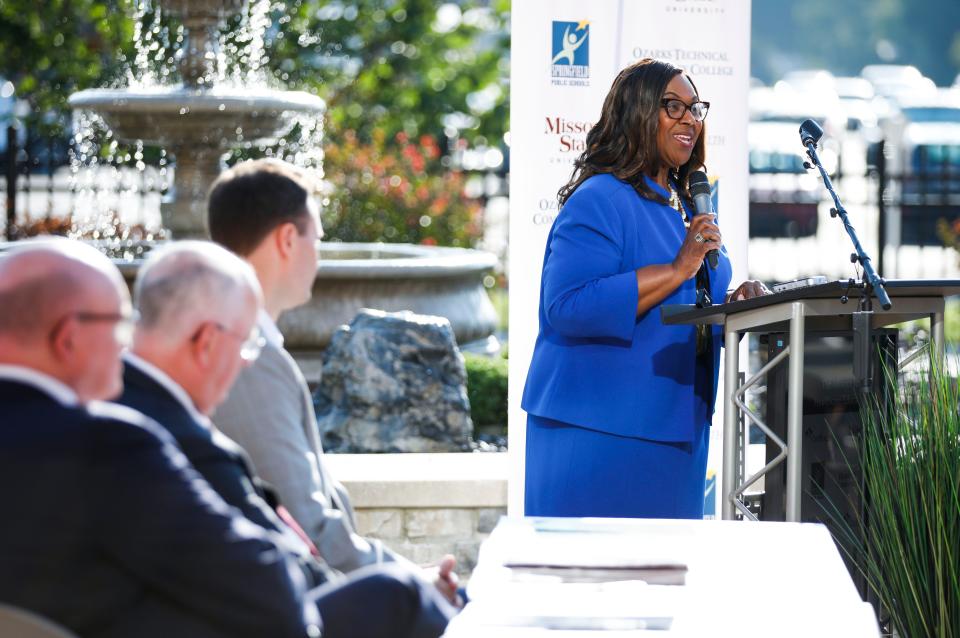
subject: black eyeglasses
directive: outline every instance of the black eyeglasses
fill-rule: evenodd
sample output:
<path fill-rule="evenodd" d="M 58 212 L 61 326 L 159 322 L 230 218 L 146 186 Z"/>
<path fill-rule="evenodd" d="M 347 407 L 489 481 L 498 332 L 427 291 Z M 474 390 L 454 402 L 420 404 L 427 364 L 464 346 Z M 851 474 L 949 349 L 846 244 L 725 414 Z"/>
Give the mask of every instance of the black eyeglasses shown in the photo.
<path fill-rule="evenodd" d="M 702 122 L 706 117 L 710 106 L 710 102 L 696 101 L 689 105 L 678 99 L 672 98 L 665 98 L 661 100 L 661 106 L 666 110 L 668 117 L 677 120 L 681 120 L 688 109 L 695 121 Z"/>

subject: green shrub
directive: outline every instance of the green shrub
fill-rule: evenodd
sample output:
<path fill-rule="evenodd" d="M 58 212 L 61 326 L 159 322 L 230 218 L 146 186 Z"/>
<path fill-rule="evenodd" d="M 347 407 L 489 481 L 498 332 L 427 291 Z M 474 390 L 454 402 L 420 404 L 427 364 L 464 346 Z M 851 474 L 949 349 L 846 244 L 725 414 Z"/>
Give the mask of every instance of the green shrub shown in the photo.
<path fill-rule="evenodd" d="M 487 287 L 487 293 L 498 317 L 497 330 L 506 333 L 509 329 L 509 294 L 507 288 L 499 280 L 492 287 Z M 502 274 L 495 279 L 498 280 L 504 279 Z"/>
<path fill-rule="evenodd" d="M 482 235 L 482 207 L 479 200 L 464 195 L 466 177 L 462 172 L 446 167 L 437 141 L 427 134 L 414 141 L 401 132 L 389 141 L 381 130 L 376 130 L 370 142 L 361 141 L 353 131 L 346 131 L 325 148 L 324 171 L 330 188 L 322 214 L 326 241 L 408 243 L 447 246 L 473 247 Z"/>
<path fill-rule="evenodd" d="M 471 417 L 475 426 L 498 425 L 506 428 L 507 422 L 508 360 L 500 357 L 492 358 L 480 355 L 464 354 L 467 376 L 467 390 L 471 408 Z"/>

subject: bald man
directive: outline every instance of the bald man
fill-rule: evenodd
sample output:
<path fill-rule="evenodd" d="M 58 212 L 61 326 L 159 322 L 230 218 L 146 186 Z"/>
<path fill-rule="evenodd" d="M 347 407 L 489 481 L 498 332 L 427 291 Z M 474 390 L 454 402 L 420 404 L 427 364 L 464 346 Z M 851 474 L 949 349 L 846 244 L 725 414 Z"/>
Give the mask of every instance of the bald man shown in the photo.
<path fill-rule="evenodd" d="M 33 610 L 86 637 L 159 636 L 319 636 L 320 616 L 292 557 L 278 549 L 276 534 L 250 523 L 227 505 L 192 468 L 167 433 L 145 417 L 126 408 L 97 401 L 115 396 L 121 389 L 119 354 L 129 333 L 130 301 L 117 268 L 93 248 L 66 239 L 25 242 L 0 258 L 0 485 L 4 486 L 4 516 L 0 531 L 0 601 Z"/>
<path fill-rule="evenodd" d="M 225 397 L 239 371 L 256 359 L 263 344 L 255 323 L 262 306 L 261 288 L 251 266 L 219 245 L 200 241 L 175 242 L 153 252 L 142 266 L 134 286 L 135 302 L 139 315 L 134 334 L 132 351 L 125 356 L 124 389 L 120 402 L 151 417 L 171 433 L 192 464 L 228 504 L 237 508 L 247 519 L 283 538 L 283 550 L 295 556 L 310 583 L 322 583 L 333 574 L 310 555 L 307 537 L 292 518 L 283 510 L 254 474 L 243 449 L 215 428 L 208 418 Z M 319 591 L 316 599 L 328 638 L 345 637 L 390 638 L 439 636 L 454 612 L 432 587 L 397 566 L 360 571 Z"/>
<path fill-rule="evenodd" d="M 69 396 L 73 402 L 86 403 L 92 400 L 116 397 L 122 388 L 119 353 L 130 333 L 130 300 L 121 275 L 109 260 L 91 247 L 76 242 L 52 239 L 25 242 L 0 259 L 0 363 L 28 368 L 46 377 L 42 385 L 50 389 L 56 388 L 56 396 Z"/>
<path fill-rule="evenodd" d="M 282 521 L 270 504 L 275 501 L 253 474 L 243 449 L 213 427 L 208 417 L 225 396 L 240 369 L 256 358 L 262 342 L 254 322 L 262 302 L 259 284 L 250 266 L 218 245 L 201 241 L 181 241 L 153 250 L 139 270 L 134 288 L 138 317 L 131 350 L 124 355 L 124 391 L 118 402 L 151 417 L 171 434 L 196 470 L 228 504 L 239 509 L 246 518 L 284 538 L 286 549 L 297 556 L 309 584 L 318 586 L 329 580 L 332 573 L 311 556 L 309 545 L 296 533 L 300 529 L 292 520 Z"/>

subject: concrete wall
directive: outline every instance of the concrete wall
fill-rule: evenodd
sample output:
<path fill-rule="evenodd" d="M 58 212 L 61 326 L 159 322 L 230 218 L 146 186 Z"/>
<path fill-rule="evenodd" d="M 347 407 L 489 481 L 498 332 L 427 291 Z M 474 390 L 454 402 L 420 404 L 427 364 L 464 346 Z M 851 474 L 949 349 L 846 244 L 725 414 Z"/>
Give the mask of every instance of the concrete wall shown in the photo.
<path fill-rule="evenodd" d="M 458 560 L 458 575 L 466 581 L 476 563 L 479 546 L 506 511 L 508 463 L 505 453 L 455 453 L 451 454 L 327 454 L 325 458 L 333 473 L 349 491 L 357 514 L 359 531 L 363 535 L 382 539 L 390 548 L 419 564 L 433 564 L 445 554 L 453 554 Z"/>

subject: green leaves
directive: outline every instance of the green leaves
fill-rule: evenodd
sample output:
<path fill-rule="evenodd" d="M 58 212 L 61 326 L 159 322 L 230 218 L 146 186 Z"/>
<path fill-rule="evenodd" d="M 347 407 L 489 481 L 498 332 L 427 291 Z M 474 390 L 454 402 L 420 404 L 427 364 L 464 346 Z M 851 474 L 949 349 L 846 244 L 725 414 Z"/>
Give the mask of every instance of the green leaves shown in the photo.
<path fill-rule="evenodd" d="M 332 187 L 324 220 L 330 239 L 473 245 L 480 236 L 480 203 L 464 195 L 465 175 L 450 168 L 450 158 L 443 158 L 448 139 L 497 146 L 507 127 L 509 34 L 509 2 L 470 0 L 437 4 L 434 0 L 301 0 L 271 4 L 263 45 L 268 84 L 320 94 L 328 103 L 325 124 L 326 173 Z M 35 135 L 62 135 L 70 128 L 69 93 L 85 88 L 126 84 L 127 65 L 136 59 L 140 71 L 164 84 L 177 82 L 171 59 L 178 30 L 176 19 L 156 14 L 156 3 L 136 4 L 135 0 L 47 0 L 39 10 L 37 0 L 5 0 L 0 3 L 0 74 L 15 83 L 18 97 L 29 100 L 32 111 L 28 126 Z M 227 19 L 223 49 L 239 59 L 252 37 L 240 27 L 252 18 L 240 15 Z M 135 8 L 143 15 L 140 50 L 134 46 Z M 227 56 L 226 76 L 240 75 L 237 60 Z M 242 149 L 232 152 L 235 158 L 254 151 Z"/>
<path fill-rule="evenodd" d="M 461 172 L 446 169 L 441 162 L 441 150 L 435 138 L 426 134 L 412 140 L 403 131 L 389 138 L 382 129 L 373 129 L 370 142 L 364 142 L 352 131 L 344 132 L 339 143 L 329 144 L 324 159 L 325 173 L 331 189 L 324 203 L 323 224 L 328 241 L 343 241 L 409 243 L 465 247 L 474 245 L 482 231 L 480 202 L 464 195 L 465 177 Z"/>
<path fill-rule="evenodd" d="M 352 130 L 364 141 L 369 141 L 374 129 L 383 130 L 390 138 L 401 130 L 413 138 L 424 133 L 437 134 L 442 129 L 444 116 L 454 113 L 471 113 L 467 102 L 470 94 L 493 84 L 502 86 L 496 107 L 478 119 L 475 128 L 460 131 L 460 136 L 470 141 L 479 136 L 498 140 L 506 130 L 507 71 L 500 67 L 500 61 L 509 57 L 509 2 L 484 3 L 473 0 L 457 3 L 438 4 L 432 0 L 363 0 L 322 4 L 314 0 L 287 9 L 292 13 L 287 28 L 295 35 L 267 43 L 273 65 L 292 59 L 304 62 L 287 71 L 289 80 L 298 87 L 315 91 L 329 102 L 328 135 L 336 141 L 341 131 Z M 439 14 L 448 16 L 441 26 Z"/>
<path fill-rule="evenodd" d="M 130 4 L 124 0 L 48 0 L 40 4 L 33 0 L 4 0 L 0 5 L 0 74 L 15 84 L 17 98 L 26 100 L 31 108 L 27 123 L 29 128 L 40 135 L 62 135 L 69 127 L 69 111 L 66 101 L 70 93 L 83 88 L 108 85 L 121 74 L 123 53 L 132 50 L 132 23 L 129 18 Z"/>
<path fill-rule="evenodd" d="M 904 382 L 890 407 L 875 402 L 867 407 L 861 448 L 866 512 L 859 522 L 859 534 L 850 533 L 840 544 L 851 554 L 888 611 L 898 634 L 904 638 L 960 638 L 960 423 L 958 383 L 944 371 L 944 361 L 933 354 L 930 368 Z M 852 540 L 858 535 L 862 542 Z"/>
<path fill-rule="evenodd" d="M 329 103 L 330 136 L 335 139 L 342 131 L 351 130 L 367 141 L 376 127 L 391 136 L 401 130 L 414 137 L 423 133 L 438 134 L 443 128 L 443 117 L 452 113 L 468 113 L 467 96 L 494 83 L 502 87 L 495 108 L 477 119 L 475 128 L 459 132 L 468 141 L 480 136 L 496 140 L 506 131 L 507 71 L 499 65 L 509 53 L 509 3 L 473 0 L 439 5 L 432 0 L 374 0 L 338 1 L 304 0 L 300 2 L 275 2 L 265 44 L 268 66 L 278 80 L 289 87 L 309 90 L 323 96 Z M 18 97 L 27 99 L 34 111 L 35 122 L 58 120 L 54 128 L 61 131 L 69 121 L 66 97 L 77 89 L 111 85 L 120 79 L 133 56 L 134 0 L 48 0 L 39 5 L 35 0 L 4 0 L 0 5 L 0 75 L 16 83 Z M 447 30 L 437 31 L 438 11 L 444 10 L 458 18 Z M 240 20 L 235 18 L 228 27 L 236 28 Z"/>
<path fill-rule="evenodd" d="M 483 426 L 494 425 L 507 427 L 507 403 L 508 363 L 507 359 L 499 357 L 494 358 L 466 353 L 464 357 L 467 376 L 467 390 L 471 408 L 471 418 L 475 426 Z"/>
<path fill-rule="evenodd" d="M 904 0 L 849 0 L 842 2 L 827 0 L 808 0 L 804 2 L 753 2 L 752 7 L 752 73 L 768 82 L 776 81 L 783 72 L 800 68 L 819 67 L 829 69 L 836 75 L 856 75 L 864 65 L 883 61 L 914 65 L 940 85 L 949 85 L 960 68 L 960 4 L 954 0 L 926 0 L 919 2 Z M 880 55 L 891 55 L 893 59 L 883 60 Z"/>

